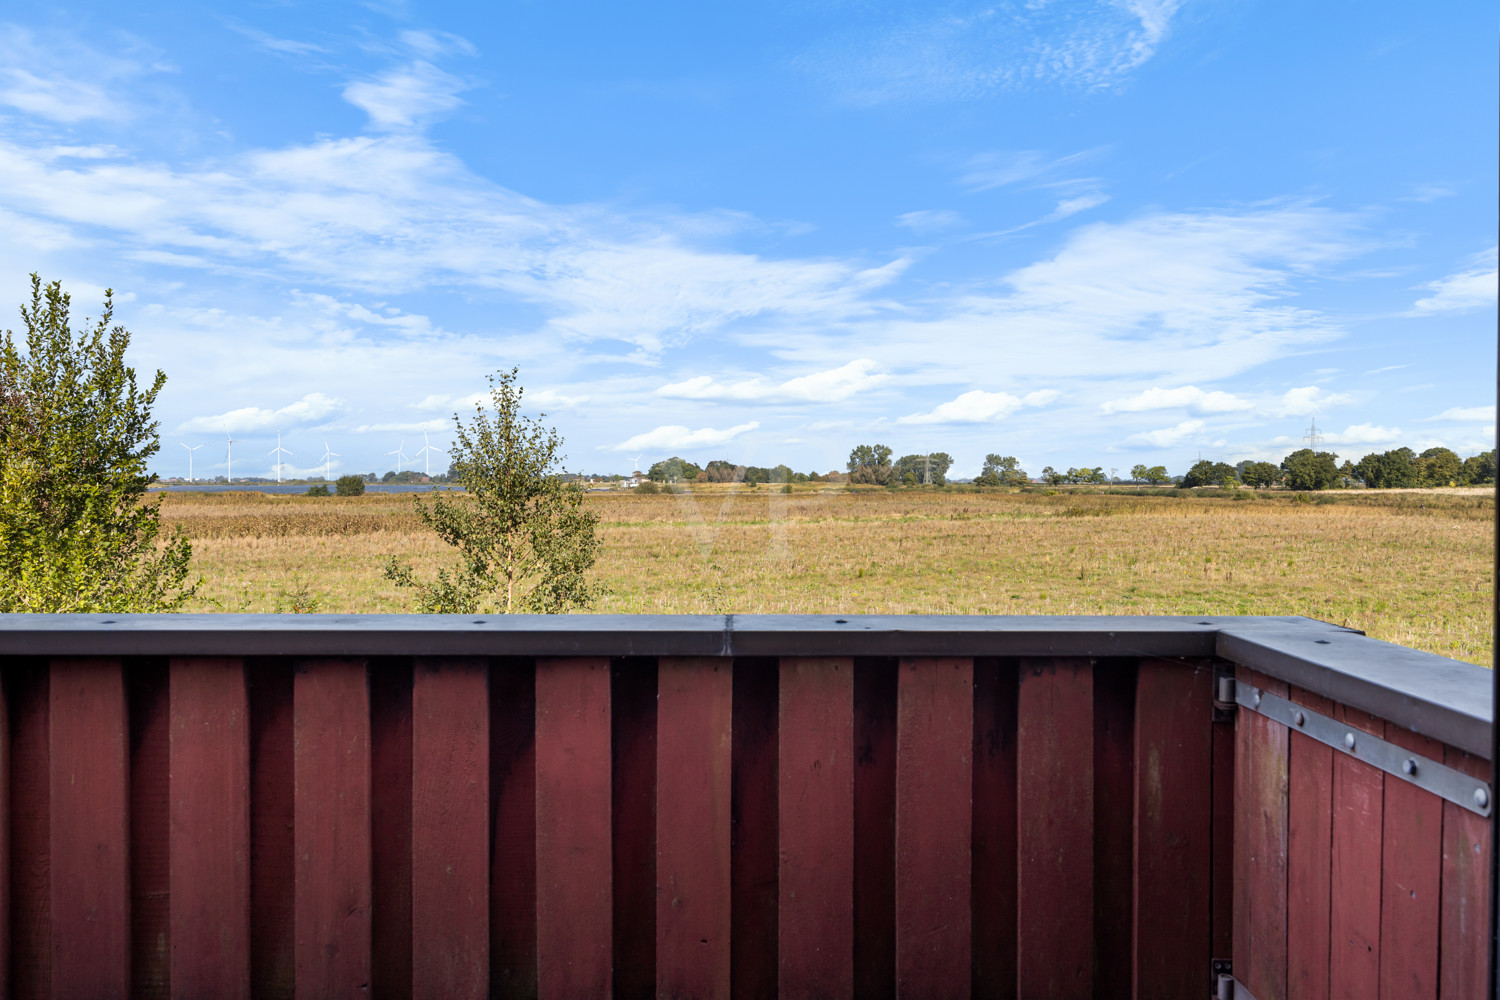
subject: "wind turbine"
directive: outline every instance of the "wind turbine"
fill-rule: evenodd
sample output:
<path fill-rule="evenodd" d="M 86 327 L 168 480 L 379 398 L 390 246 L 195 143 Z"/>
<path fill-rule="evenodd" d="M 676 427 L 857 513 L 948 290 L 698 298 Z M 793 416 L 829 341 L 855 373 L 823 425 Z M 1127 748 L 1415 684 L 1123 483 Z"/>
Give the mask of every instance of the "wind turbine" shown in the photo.
<path fill-rule="evenodd" d="M 428 435 L 424 431 L 424 447 L 416 453 L 419 456 L 425 456 L 424 463 L 425 474 L 430 480 L 430 453 L 438 451 L 432 448 L 428 440 Z"/>
<path fill-rule="evenodd" d="M 226 478 L 227 482 L 232 483 L 232 445 L 236 441 L 231 438 L 227 438 L 226 459 Z"/>
<path fill-rule="evenodd" d="M 193 471 L 193 453 L 204 445 L 190 447 L 179 441 L 180 446 L 184 447 L 188 451 L 189 457 L 189 481 L 194 482 Z"/>
<path fill-rule="evenodd" d="M 404 454 L 404 439 L 401 439 L 401 443 L 395 451 L 386 453 L 387 456 L 394 455 L 397 457 L 397 475 L 402 471 L 401 466 L 403 461 L 408 458 Z"/>
<path fill-rule="evenodd" d="M 637 455 L 633 461 L 632 475 L 640 471 L 640 464 L 643 454 L 641 455 Z"/>
<path fill-rule="evenodd" d="M 283 448 L 280 443 L 281 434 L 278 432 L 276 448 L 269 452 L 270 455 L 275 455 L 279 453 L 283 453 L 287 455 L 295 454 Z M 281 472 L 283 465 L 279 458 L 276 465 L 277 484 L 281 483 Z"/>
<path fill-rule="evenodd" d="M 330 477 L 330 457 L 342 457 L 337 453 L 332 453 L 326 441 L 325 442 L 325 474 L 324 478 L 326 482 Z"/>

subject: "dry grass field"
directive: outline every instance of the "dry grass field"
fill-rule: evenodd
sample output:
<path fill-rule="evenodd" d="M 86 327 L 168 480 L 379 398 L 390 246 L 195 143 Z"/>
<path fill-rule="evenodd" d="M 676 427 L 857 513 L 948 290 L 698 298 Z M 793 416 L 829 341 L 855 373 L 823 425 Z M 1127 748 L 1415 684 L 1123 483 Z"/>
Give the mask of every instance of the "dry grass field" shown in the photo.
<path fill-rule="evenodd" d="M 597 573 L 611 591 L 597 611 L 619 613 L 1299 614 L 1358 627 L 1377 637 L 1489 665 L 1493 501 L 1487 491 L 1328 494 L 1309 504 L 1286 495 L 1232 498 L 940 491 L 830 490 L 809 486 L 788 495 L 770 489 L 720 488 L 674 495 L 591 494 L 588 502 L 601 516 L 605 546 Z M 384 558 L 395 553 L 431 569 L 452 557 L 412 514 L 410 495 L 372 495 L 348 499 L 238 493 L 166 495 L 162 521 L 189 534 L 204 583 L 191 611 L 393 612 L 407 610 L 405 597 L 380 576 Z"/>

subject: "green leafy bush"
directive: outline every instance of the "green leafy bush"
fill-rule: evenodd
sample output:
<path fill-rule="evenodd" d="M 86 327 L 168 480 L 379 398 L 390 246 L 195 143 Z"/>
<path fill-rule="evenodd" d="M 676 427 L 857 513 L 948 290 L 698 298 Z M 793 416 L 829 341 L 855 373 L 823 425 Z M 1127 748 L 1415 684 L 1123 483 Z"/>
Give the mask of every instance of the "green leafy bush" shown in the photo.
<path fill-rule="evenodd" d="M 365 480 L 361 475 L 346 475 L 338 478 L 335 483 L 335 491 L 338 496 L 346 497 L 363 495 L 366 487 Z"/>
<path fill-rule="evenodd" d="M 197 585 L 187 583 L 192 546 L 181 533 L 160 541 L 160 505 L 144 499 L 156 476 L 147 471 L 147 461 L 159 450 L 158 426 L 150 411 L 167 377 L 158 370 L 149 389 L 141 390 L 125 358 L 131 334 L 121 326 L 112 326 L 112 292 L 106 291 L 102 317 L 92 326 L 76 332 L 69 327 L 70 300 L 57 281 L 44 285 L 33 273 L 31 306 L 23 306 L 24 344 L 8 329 L 0 338 L 0 612 L 93 613 L 163 612 L 176 610 L 194 594 Z"/>

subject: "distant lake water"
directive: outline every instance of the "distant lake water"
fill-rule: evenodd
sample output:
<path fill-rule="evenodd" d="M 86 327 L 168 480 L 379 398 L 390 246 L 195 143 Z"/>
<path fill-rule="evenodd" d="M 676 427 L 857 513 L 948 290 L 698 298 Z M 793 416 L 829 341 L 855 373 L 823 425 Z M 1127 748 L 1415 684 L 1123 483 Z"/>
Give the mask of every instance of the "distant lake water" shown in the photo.
<path fill-rule="evenodd" d="M 252 483 L 218 484 L 210 483 L 174 484 L 155 484 L 150 489 L 159 491 L 220 493 L 225 492 L 254 492 L 284 494 L 305 494 L 312 484 L 258 484 Z M 460 487 L 450 487 L 440 484 L 365 484 L 366 493 L 403 493 L 445 490 L 461 491 Z M 325 484 L 332 492 L 333 484 Z"/>

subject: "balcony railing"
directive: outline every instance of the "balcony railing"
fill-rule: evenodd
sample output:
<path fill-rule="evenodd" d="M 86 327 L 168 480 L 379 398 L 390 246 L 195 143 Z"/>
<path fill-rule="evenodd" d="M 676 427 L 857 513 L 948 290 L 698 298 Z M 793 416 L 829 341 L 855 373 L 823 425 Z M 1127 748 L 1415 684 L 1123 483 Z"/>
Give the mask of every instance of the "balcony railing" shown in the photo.
<path fill-rule="evenodd" d="M 0 969 L 13 997 L 967 997 L 1483 997 L 1487 985 L 1490 857 L 1490 672 L 1303 618 L 150 616 L 0 616 Z"/>

